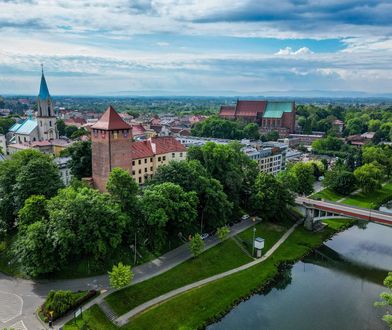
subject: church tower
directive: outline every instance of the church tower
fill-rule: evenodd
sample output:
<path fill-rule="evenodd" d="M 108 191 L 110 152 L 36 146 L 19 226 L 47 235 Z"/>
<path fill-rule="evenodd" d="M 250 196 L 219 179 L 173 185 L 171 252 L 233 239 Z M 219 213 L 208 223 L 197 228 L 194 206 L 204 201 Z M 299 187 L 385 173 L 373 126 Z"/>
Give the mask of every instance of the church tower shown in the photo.
<path fill-rule="evenodd" d="M 53 139 L 57 139 L 59 136 L 56 123 L 57 119 L 54 112 L 53 102 L 52 102 L 47 85 L 42 66 L 42 73 L 40 87 L 37 104 L 38 105 L 37 110 L 38 111 L 37 116 L 38 133 L 40 141 L 45 141 Z"/>
<path fill-rule="evenodd" d="M 113 168 L 119 167 L 131 173 L 132 155 L 131 156 L 132 136 L 131 126 L 122 119 L 112 106 L 109 106 L 108 108 L 99 120 L 91 127 L 92 131 L 91 139 L 92 141 L 92 174 L 95 187 L 102 191 L 106 191 L 106 184 L 110 173 Z"/>

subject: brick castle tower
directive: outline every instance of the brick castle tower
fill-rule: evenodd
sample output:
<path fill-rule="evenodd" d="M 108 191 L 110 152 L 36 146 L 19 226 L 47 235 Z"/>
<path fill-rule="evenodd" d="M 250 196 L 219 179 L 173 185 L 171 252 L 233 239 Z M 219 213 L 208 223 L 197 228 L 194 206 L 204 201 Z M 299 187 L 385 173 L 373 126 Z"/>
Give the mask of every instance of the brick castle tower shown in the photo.
<path fill-rule="evenodd" d="M 92 138 L 92 174 L 94 185 L 97 188 L 101 191 L 106 191 L 106 184 L 110 173 L 113 168 L 118 167 L 126 170 L 131 173 L 132 156 L 131 155 L 132 135 L 131 126 L 126 123 L 119 115 L 111 105 L 108 108 L 99 120 L 91 127 L 92 131 L 91 140 Z"/>

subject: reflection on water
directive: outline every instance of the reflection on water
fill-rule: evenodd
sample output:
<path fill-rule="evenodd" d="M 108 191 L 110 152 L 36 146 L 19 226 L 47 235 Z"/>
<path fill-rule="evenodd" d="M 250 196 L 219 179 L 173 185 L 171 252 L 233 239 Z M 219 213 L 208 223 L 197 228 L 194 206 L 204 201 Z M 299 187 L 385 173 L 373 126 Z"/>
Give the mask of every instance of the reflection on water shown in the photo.
<path fill-rule="evenodd" d="M 276 286 L 261 294 L 255 295 L 236 307 L 219 322 L 209 326 L 209 329 L 310 329 L 328 330 L 333 329 L 387 329 L 386 325 L 380 319 L 384 311 L 373 307 L 373 303 L 383 289 L 382 280 L 386 275 L 386 270 L 392 270 L 392 228 L 385 227 L 380 225 L 369 223 L 365 229 L 354 227 L 336 236 L 315 253 L 296 264 L 282 273 L 282 278 Z"/>

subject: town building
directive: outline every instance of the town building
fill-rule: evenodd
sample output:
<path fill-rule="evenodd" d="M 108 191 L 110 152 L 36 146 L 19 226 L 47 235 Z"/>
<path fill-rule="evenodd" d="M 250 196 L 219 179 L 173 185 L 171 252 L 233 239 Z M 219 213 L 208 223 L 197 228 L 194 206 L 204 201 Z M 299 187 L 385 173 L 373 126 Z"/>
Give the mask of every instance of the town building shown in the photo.
<path fill-rule="evenodd" d="M 286 136 L 291 133 L 294 133 L 295 129 L 295 119 L 296 111 L 295 102 L 260 101 L 254 100 L 255 101 L 238 100 L 235 106 L 221 106 L 219 114 L 221 118 L 233 120 L 241 120 L 250 123 L 257 123 L 260 127 L 261 132 L 277 131 L 282 136 Z"/>
<path fill-rule="evenodd" d="M 55 164 L 58 166 L 60 173 L 61 180 L 62 180 L 64 185 L 66 186 L 70 184 L 72 179 L 72 177 L 71 170 L 69 165 L 71 160 L 71 157 L 58 157 L 54 159 Z"/>
<path fill-rule="evenodd" d="M 171 161 L 181 161 L 186 159 L 186 147 L 172 137 L 154 137 L 147 140 L 134 142 L 132 144 L 132 176 L 138 184 L 144 184 L 146 180 L 152 177 L 160 166 L 167 164 Z"/>
<path fill-rule="evenodd" d="M 286 155 L 288 148 L 287 144 L 271 141 L 267 142 L 255 141 L 244 139 L 239 141 L 238 141 L 242 146 L 241 150 L 251 159 L 257 162 L 260 171 L 275 175 L 286 168 Z M 218 144 L 227 144 L 235 140 L 213 138 L 209 138 L 186 136 L 184 137 L 176 137 L 179 142 L 187 147 L 194 146 L 202 146 L 208 142 L 212 142 Z"/>

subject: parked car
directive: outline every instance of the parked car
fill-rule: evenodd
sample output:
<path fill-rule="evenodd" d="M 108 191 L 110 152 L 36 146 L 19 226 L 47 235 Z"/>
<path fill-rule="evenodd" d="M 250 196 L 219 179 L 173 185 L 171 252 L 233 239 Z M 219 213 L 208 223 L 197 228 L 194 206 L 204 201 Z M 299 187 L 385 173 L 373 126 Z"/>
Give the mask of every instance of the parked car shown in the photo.
<path fill-rule="evenodd" d="M 201 238 L 204 240 L 208 238 L 209 236 L 209 234 L 207 233 L 203 233 L 202 235 L 201 233 Z"/>
<path fill-rule="evenodd" d="M 241 219 L 242 220 L 247 220 L 251 217 L 247 214 L 246 214 L 242 216 Z"/>

